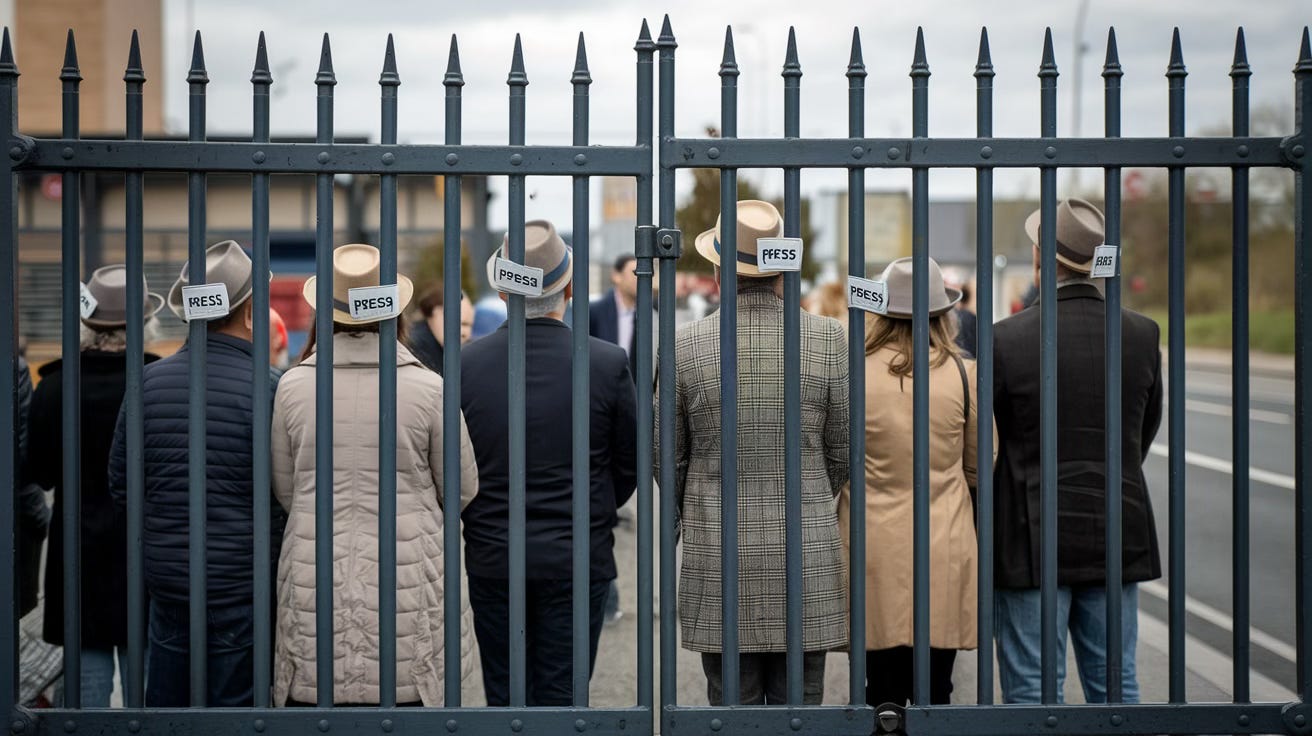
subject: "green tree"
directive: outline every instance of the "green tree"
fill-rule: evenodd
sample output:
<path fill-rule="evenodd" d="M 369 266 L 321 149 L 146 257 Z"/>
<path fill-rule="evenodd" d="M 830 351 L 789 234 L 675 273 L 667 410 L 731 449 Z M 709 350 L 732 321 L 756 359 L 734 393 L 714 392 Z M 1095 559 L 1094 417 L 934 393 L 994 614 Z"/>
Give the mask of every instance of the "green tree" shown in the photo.
<path fill-rule="evenodd" d="M 441 282 L 444 276 L 444 255 L 445 245 L 444 236 L 437 236 L 429 242 L 421 244 L 418 248 L 418 257 L 413 276 L 416 292 L 416 299 L 430 287 Z M 461 259 L 461 283 L 463 291 L 474 299 L 477 295 L 480 283 L 484 276 L 480 263 L 477 270 L 471 266 L 468 248 L 462 248 Z"/>

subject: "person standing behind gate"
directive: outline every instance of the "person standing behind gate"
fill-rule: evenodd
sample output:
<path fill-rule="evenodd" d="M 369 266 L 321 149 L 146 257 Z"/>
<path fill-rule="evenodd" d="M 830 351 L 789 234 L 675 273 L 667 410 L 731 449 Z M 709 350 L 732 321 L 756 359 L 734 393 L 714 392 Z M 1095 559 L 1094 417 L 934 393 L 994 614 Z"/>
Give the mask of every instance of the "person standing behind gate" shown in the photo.
<path fill-rule="evenodd" d="M 563 321 L 566 301 L 572 296 L 572 254 L 548 221 L 526 222 L 524 263 L 544 272 L 541 297 L 525 297 L 526 373 L 526 528 L 527 700 L 529 707 L 572 704 L 572 505 L 572 332 Z M 508 565 L 509 455 L 508 399 L 505 381 L 510 347 L 506 325 L 462 350 L 461 375 L 484 379 L 465 382 L 462 403 L 479 467 L 479 494 L 463 514 L 470 590 L 488 705 L 509 705 L 509 614 Z M 634 493 L 636 475 L 636 394 L 623 349 L 590 337 L 590 540 L 589 633 L 590 669 L 595 662 L 607 591 L 617 572 L 613 552 L 616 511 Z M 490 282 L 497 257 L 506 257 L 506 244 L 487 262 Z"/>
<path fill-rule="evenodd" d="M 739 616 L 741 704 L 784 704 L 786 695 L 786 589 L 784 459 L 784 374 L 782 274 L 765 274 L 756 267 L 757 238 L 781 236 L 783 222 L 773 204 L 751 200 L 737 203 L 738 414 L 739 574 L 740 601 Z M 804 694 L 807 705 L 822 701 L 825 652 L 843 647 L 848 640 L 844 563 L 834 500 L 848 477 L 848 376 L 845 332 L 836 320 L 801 313 L 801 459 L 802 526 L 806 549 L 802 559 L 803 599 Z M 684 647 L 701 653 L 711 704 L 723 703 L 721 680 L 721 598 L 720 317 L 714 313 L 681 328 L 676 335 L 675 376 L 676 501 L 682 524 L 683 553 L 678 605 Z M 696 237 L 697 251 L 714 265 L 719 279 L 720 221 L 715 228 Z M 659 447 L 654 453 L 659 477 Z"/>
<path fill-rule="evenodd" d="M 116 422 L 126 387 L 127 347 L 126 268 L 120 264 L 96 269 L 85 288 L 96 301 L 94 311 L 80 320 L 81 422 L 80 484 L 81 596 L 81 706 L 109 708 L 113 691 L 116 651 L 121 684 L 126 682 L 127 608 L 126 517 L 111 498 L 107 472 L 113 434 L 103 430 Z M 41 381 L 32 399 L 25 478 L 41 487 L 54 489 L 55 498 L 46 568 L 43 639 L 54 645 L 64 646 L 64 588 L 65 576 L 63 508 L 67 502 L 63 482 L 63 361 L 56 360 L 41 366 Z M 144 344 L 153 343 L 157 314 L 165 300 L 144 287 Z M 144 363 L 151 364 L 159 357 L 146 353 Z"/>
<path fill-rule="evenodd" d="M 334 705 L 371 705 L 380 703 L 378 520 L 379 509 L 378 434 L 380 323 L 395 316 L 356 319 L 345 309 L 350 289 L 380 285 L 380 252 L 369 244 L 340 245 L 333 253 L 333 517 Z M 397 638 L 396 700 L 400 704 L 442 706 L 444 688 L 443 517 L 460 509 L 443 509 L 443 382 L 398 341 L 396 350 L 397 430 L 396 526 Z M 317 350 L 283 376 L 275 403 L 271 433 L 274 493 L 289 515 L 278 574 L 278 618 L 273 701 L 276 705 L 312 705 L 317 701 L 315 467 Z M 467 506 L 477 489 L 478 475 L 464 423 L 457 415 L 449 426 L 460 434 L 461 504 Z M 461 607 L 462 656 L 469 655 L 473 642 L 468 607 Z M 398 275 L 399 317 L 414 290 L 408 278 Z M 316 309 L 316 278 L 308 279 L 302 295 Z M 472 676 L 472 658 L 463 656 L 461 680 Z"/>
<path fill-rule="evenodd" d="M 206 323 L 206 390 L 204 412 L 206 419 L 207 561 L 207 706 L 250 706 L 253 701 L 253 632 L 254 498 L 252 433 L 254 398 L 250 389 L 253 373 L 252 291 L 254 275 L 250 258 L 234 240 L 208 246 L 205 265 L 206 283 L 226 286 L 230 307 L 229 314 Z M 150 601 L 146 702 L 147 707 L 184 707 L 189 703 L 189 523 L 188 440 L 190 343 L 171 356 L 145 367 L 143 377 L 145 510 L 144 543 L 145 584 Z M 110 454 L 109 486 L 119 508 L 125 507 L 127 475 L 125 411 L 120 411 Z M 185 320 L 182 288 L 190 284 L 188 263 L 168 294 L 167 304 L 174 313 Z"/>
<path fill-rule="evenodd" d="M 418 303 L 422 318 L 412 323 L 408 330 L 407 338 L 412 354 L 427 367 L 439 375 L 443 374 L 445 328 L 444 323 L 444 287 L 439 281 L 421 297 Z M 461 293 L 459 302 L 461 334 L 461 344 L 467 343 L 470 339 L 474 321 L 474 306 L 467 296 Z"/>
<path fill-rule="evenodd" d="M 1105 302 L 1090 274 L 1095 248 L 1103 243 L 1103 214 L 1084 199 L 1067 199 L 1056 207 L 1057 352 L 1058 582 L 1057 696 L 1060 702 L 1065 671 L 1066 633 L 1071 632 L 1086 702 L 1106 702 L 1105 455 Z M 995 479 L 995 606 L 1000 682 L 1006 703 L 1039 702 L 1041 693 L 1040 504 L 1041 491 L 1040 304 L 1036 303 L 994 326 L 995 415 L 1000 439 Z M 1124 702 L 1139 701 L 1135 662 L 1137 635 L 1137 583 L 1161 576 L 1156 527 L 1142 467 L 1162 418 L 1162 383 L 1158 325 L 1145 316 L 1122 309 L 1122 479 L 1123 499 L 1122 682 Z M 1025 222 L 1032 243 L 1039 243 L 1040 214 L 1036 211 Z M 1033 246 L 1034 281 L 1039 281 L 1040 251 Z"/>
<path fill-rule="evenodd" d="M 866 550 L 866 696 L 868 705 L 905 705 L 913 696 L 914 435 L 912 305 L 912 258 L 893 260 L 880 277 L 887 285 L 887 315 L 870 314 L 865 335 L 865 448 L 867 545 Z M 977 647 L 976 545 L 972 498 L 977 479 L 975 362 L 963 359 L 961 349 L 954 341 L 956 324 L 952 311 L 962 292 L 945 287 L 937 262 L 929 260 L 929 373 L 924 377 L 929 387 L 930 663 L 930 699 L 933 704 L 949 704 L 956 651 Z M 849 489 L 844 488 L 839 504 L 839 517 L 845 540 L 851 511 Z"/>

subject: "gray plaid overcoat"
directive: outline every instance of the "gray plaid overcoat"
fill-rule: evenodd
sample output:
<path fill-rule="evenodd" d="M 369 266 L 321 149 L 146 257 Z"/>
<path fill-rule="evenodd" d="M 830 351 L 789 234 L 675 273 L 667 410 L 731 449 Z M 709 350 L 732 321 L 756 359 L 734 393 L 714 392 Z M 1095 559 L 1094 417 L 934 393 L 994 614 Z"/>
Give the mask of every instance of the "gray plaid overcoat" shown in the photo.
<path fill-rule="evenodd" d="M 738 394 L 739 639 L 741 652 L 785 652 L 786 616 L 783 361 L 783 302 L 773 292 L 756 285 L 738 296 Z M 806 651 L 838 649 L 847 644 L 845 559 L 838 529 L 835 498 L 848 479 L 848 373 L 845 332 L 836 320 L 801 313 L 801 459 L 803 554 L 803 646 Z M 721 586 L 719 314 L 713 314 L 681 328 L 676 336 L 676 502 L 682 528 L 682 565 L 678 600 L 684 648 L 699 652 L 721 652 Z M 655 468 L 659 478 L 659 446 Z"/>

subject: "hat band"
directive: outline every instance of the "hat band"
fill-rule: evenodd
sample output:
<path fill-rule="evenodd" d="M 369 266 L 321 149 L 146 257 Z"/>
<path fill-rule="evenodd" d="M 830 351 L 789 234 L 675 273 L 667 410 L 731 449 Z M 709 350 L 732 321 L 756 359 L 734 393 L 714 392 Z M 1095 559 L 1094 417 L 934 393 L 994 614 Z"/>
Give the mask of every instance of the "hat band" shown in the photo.
<path fill-rule="evenodd" d="M 570 260 L 570 256 L 571 250 L 566 247 L 564 256 L 559 264 L 549 272 L 545 273 L 543 277 L 543 283 L 544 287 L 555 282 L 567 272 Z"/>
<path fill-rule="evenodd" d="M 758 258 L 754 255 L 740 251 L 736 251 L 737 261 L 747 265 L 758 266 Z M 713 238 L 714 249 L 717 255 L 721 255 L 721 246 L 718 238 Z"/>
<path fill-rule="evenodd" d="M 1068 246 L 1058 239 L 1056 242 L 1056 249 L 1057 253 L 1074 262 L 1081 263 L 1089 261 L 1094 256 L 1091 254 L 1084 254 Z"/>

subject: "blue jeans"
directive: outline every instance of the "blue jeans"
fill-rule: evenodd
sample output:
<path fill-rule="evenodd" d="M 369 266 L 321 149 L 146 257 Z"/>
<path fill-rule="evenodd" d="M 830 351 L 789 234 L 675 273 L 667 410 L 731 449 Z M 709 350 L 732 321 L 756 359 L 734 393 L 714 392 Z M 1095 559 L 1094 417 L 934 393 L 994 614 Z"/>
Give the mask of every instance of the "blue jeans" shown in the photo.
<path fill-rule="evenodd" d="M 81 652 L 81 673 L 80 682 L 82 708 L 109 708 L 114 689 L 115 657 L 115 649 L 95 649 L 83 648 Z M 118 663 L 120 688 L 127 678 L 125 652 L 120 649 Z"/>
<path fill-rule="evenodd" d="M 210 607 L 207 611 L 207 707 L 251 707 L 253 703 L 253 605 L 243 604 L 226 607 Z M 190 705 L 189 632 L 189 605 L 152 600 L 150 604 L 149 625 L 148 676 L 145 695 L 147 707 L 185 707 Z"/>
<path fill-rule="evenodd" d="M 1039 703 L 1041 699 L 1041 593 L 1039 589 L 999 590 L 994 593 L 998 666 L 1004 703 Z M 1058 656 L 1056 662 L 1057 700 L 1062 703 L 1066 661 L 1066 634 L 1070 631 L 1086 703 L 1106 703 L 1106 651 L 1107 645 L 1106 592 L 1104 587 L 1059 587 L 1057 598 L 1057 640 Z M 1121 602 L 1122 630 L 1122 693 L 1124 703 L 1137 703 L 1139 699 L 1135 659 L 1137 640 L 1137 584 L 1123 586 Z"/>

